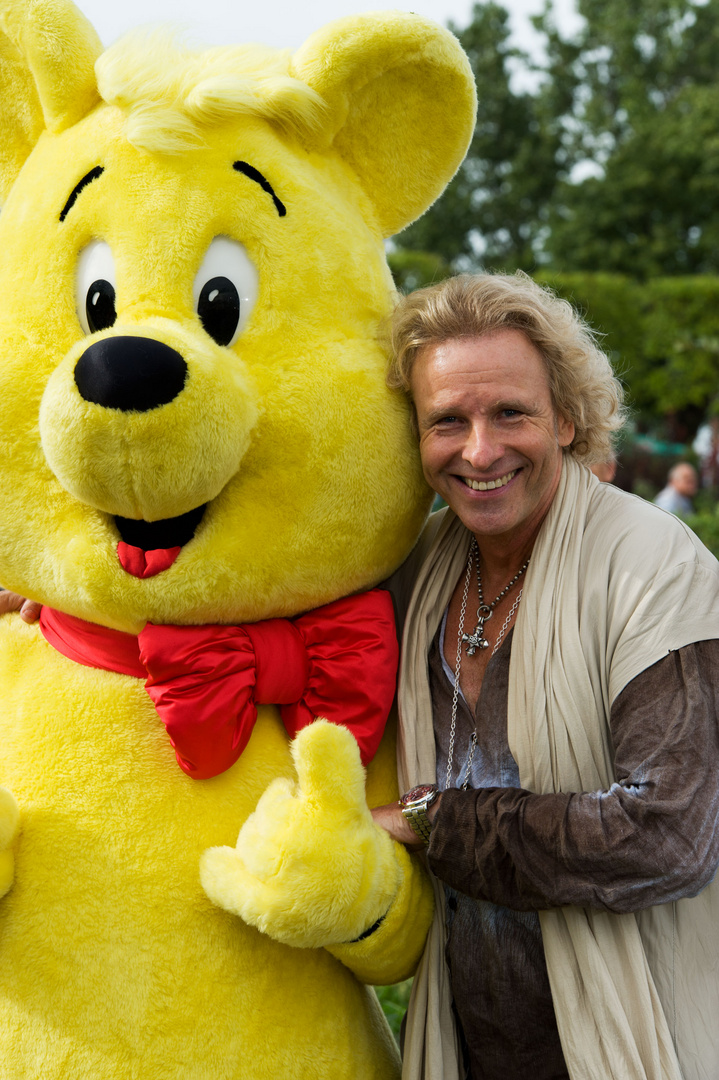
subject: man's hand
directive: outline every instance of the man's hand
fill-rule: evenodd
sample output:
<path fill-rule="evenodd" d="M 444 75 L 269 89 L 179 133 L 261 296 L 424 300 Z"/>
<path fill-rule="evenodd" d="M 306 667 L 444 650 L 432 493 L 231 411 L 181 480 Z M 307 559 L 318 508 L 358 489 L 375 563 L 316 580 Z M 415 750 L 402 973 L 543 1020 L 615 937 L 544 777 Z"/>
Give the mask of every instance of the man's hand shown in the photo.
<path fill-rule="evenodd" d="M 374 808 L 371 813 L 375 823 L 389 833 L 394 840 L 405 845 L 410 850 L 421 850 L 426 846 L 418 837 L 403 814 L 398 803 L 392 803 L 380 807 Z M 441 799 L 441 794 L 434 803 L 428 808 L 427 815 L 432 824 L 440 807 Z"/>
<path fill-rule="evenodd" d="M 42 605 L 41 604 L 25 598 L 13 592 L 2 590 L 0 593 L 0 616 L 7 613 L 19 611 L 22 619 L 29 624 L 34 623 L 39 618 Z"/>
<path fill-rule="evenodd" d="M 355 740 L 345 728 L 320 720 L 301 731 L 291 746 L 298 780 L 278 779 L 271 784 L 240 831 L 236 847 L 216 847 L 202 854 L 201 880 L 208 897 L 219 906 L 234 913 L 274 939 L 297 947 L 316 948 L 354 941 L 385 915 L 396 896 L 402 877 L 397 849 L 388 835 L 374 824 L 365 800 L 364 772 Z"/>

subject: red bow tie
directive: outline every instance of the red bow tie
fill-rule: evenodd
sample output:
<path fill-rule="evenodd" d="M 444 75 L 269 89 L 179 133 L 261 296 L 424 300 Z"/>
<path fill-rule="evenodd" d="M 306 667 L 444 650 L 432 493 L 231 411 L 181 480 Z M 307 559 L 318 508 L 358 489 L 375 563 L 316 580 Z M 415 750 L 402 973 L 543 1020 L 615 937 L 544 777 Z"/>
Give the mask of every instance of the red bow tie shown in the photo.
<path fill-rule="evenodd" d="M 256 704 L 277 704 L 290 737 L 319 716 L 349 728 L 357 739 L 364 765 L 376 754 L 395 693 L 398 651 L 392 602 L 388 593 L 378 589 L 336 601 L 292 620 L 276 619 L 238 626 L 165 626 L 148 624 L 137 637 L 90 623 L 44 606 L 39 623 L 46 640 L 61 653 L 79 663 L 144 678 L 145 686 L 166 728 L 181 768 L 193 778 L 206 779 L 225 771 L 239 758 L 249 739 L 256 719 Z"/>

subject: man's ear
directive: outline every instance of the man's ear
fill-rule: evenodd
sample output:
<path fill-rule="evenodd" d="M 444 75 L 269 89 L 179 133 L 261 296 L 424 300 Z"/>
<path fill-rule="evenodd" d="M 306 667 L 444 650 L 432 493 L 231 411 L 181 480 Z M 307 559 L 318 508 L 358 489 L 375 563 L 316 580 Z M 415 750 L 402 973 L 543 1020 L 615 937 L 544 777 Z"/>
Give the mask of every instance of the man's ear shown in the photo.
<path fill-rule="evenodd" d="M 0 0 L 0 201 L 4 201 L 21 167 L 44 129 L 54 132 L 62 131 L 86 115 L 99 99 L 93 65 L 103 48 L 93 28 L 70 0 Z"/>
<path fill-rule="evenodd" d="M 576 431 L 574 422 L 565 418 L 561 413 L 556 413 L 555 428 L 559 446 L 563 448 L 570 446 L 574 439 Z"/>
<path fill-rule="evenodd" d="M 462 162 L 474 129 L 476 106 L 475 81 L 467 58 L 453 34 L 420 17 L 399 11 L 339 19 L 312 35 L 292 59 L 292 73 L 313 88 L 329 106 L 321 138 L 325 146 L 332 145 L 355 172 L 374 205 L 383 236 L 391 236 L 417 218 L 437 198 Z"/>

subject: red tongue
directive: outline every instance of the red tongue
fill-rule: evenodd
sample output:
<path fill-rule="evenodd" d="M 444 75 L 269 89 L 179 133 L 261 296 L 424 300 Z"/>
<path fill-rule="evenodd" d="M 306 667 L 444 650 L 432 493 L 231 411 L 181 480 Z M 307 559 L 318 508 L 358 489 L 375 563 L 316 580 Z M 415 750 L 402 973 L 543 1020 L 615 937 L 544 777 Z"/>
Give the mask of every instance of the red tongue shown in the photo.
<path fill-rule="evenodd" d="M 143 579 L 154 576 L 170 567 L 175 561 L 181 550 L 181 546 L 163 549 L 146 550 L 119 541 L 117 549 L 119 560 L 124 570 L 135 577 Z"/>

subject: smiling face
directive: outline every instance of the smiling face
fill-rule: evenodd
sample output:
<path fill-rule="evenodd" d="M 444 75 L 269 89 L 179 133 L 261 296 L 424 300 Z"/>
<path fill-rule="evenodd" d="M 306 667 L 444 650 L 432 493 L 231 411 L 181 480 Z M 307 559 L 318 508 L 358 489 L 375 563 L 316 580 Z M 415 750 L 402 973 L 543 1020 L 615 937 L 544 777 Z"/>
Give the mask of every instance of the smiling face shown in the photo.
<path fill-rule="evenodd" d="M 176 156 L 137 151 L 126 142 L 120 110 L 102 106 L 72 129 L 38 141 L 0 216 L 0 396 L 4 409 L 0 459 L 7 490 L 0 516 L 0 582 L 70 614 L 136 632 L 148 621 L 159 623 L 237 622 L 290 615 L 379 582 L 402 561 L 421 527 L 428 500 L 404 402 L 385 386 L 386 356 L 377 341 L 377 327 L 391 305 L 391 281 L 371 209 L 356 180 L 336 156 L 312 154 L 256 117 L 239 118 L 208 132 L 203 148 Z"/>
<path fill-rule="evenodd" d="M 497 538 L 513 548 L 527 548 L 532 543 L 555 494 L 560 475 L 563 450 L 574 438 L 574 425 L 555 413 L 543 357 L 519 330 L 503 330 L 478 338 L 453 339 L 419 349 L 414 362 L 410 383 L 418 420 L 421 458 L 426 479 L 481 542 L 483 537 Z"/>

